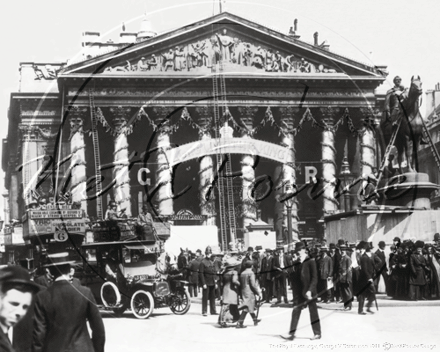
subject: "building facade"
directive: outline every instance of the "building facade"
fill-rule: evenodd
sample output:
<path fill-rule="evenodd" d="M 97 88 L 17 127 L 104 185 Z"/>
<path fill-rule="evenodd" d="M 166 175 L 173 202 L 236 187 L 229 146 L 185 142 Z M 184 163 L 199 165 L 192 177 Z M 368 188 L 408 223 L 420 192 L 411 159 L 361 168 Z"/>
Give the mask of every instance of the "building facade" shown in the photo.
<path fill-rule="evenodd" d="M 69 204 L 95 219 L 103 217 L 111 200 L 115 201 L 120 214 L 129 218 L 137 216 L 143 204 L 148 204 L 156 216 L 166 220 L 183 208 L 203 217 L 203 225 L 218 225 L 221 244 L 243 237 L 249 225 L 257 220 L 257 210 L 261 211 L 261 219 L 275 227 L 278 240 L 291 241 L 287 233 L 287 208 L 283 197 L 286 193 L 294 196 L 291 212 L 293 238 L 325 236 L 324 217 L 356 208 L 363 201 L 357 196 L 358 186 L 345 193 L 338 191 L 347 181 L 372 175 L 380 162 L 377 147 L 376 129 L 381 117 L 383 98 L 374 92 L 386 77 L 385 67 L 373 67 L 331 52 L 328 45 L 311 44 L 301 40 L 296 28 L 285 34 L 226 12 L 175 30 L 156 35 L 145 20 L 139 33 L 121 33 L 121 43 L 100 43 L 98 33 L 84 32 L 85 49 L 82 56 L 63 63 L 21 63 L 20 91 L 11 93 L 8 136 L 3 142 L 2 166 L 6 174 L 5 186 L 8 191 L 9 218 L 21 220 L 27 210 L 49 204 Z"/>

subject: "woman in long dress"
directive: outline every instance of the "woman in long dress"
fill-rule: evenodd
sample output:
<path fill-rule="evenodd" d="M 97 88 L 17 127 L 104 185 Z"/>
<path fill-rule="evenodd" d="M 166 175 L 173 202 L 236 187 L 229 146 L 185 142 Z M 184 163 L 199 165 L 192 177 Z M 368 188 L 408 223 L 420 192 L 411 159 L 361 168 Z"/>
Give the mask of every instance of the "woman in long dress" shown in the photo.
<path fill-rule="evenodd" d="M 238 305 L 239 299 L 239 289 L 240 283 L 237 268 L 241 263 L 240 261 L 233 257 L 226 258 L 224 271 L 221 276 L 222 282 L 222 303 L 221 310 L 219 318 L 219 323 L 222 328 L 227 327 L 227 323 L 232 323 L 237 321 L 239 317 Z"/>

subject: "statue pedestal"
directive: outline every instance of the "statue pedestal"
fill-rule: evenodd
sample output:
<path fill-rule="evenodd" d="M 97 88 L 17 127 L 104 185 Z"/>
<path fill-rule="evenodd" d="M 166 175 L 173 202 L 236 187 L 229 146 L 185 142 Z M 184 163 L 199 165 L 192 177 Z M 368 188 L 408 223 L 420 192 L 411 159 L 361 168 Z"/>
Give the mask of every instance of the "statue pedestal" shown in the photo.
<path fill-rule="evenodd" d="M 430 194 L 434 191 L 440 189 L 439 185 L 429 182 L 428 174 L 418 173 L 406 173 L 387 179 L 386 185 L 380 187 L 378 191 L 380 198 L 376 205 L 363 205 L 349 212 L 339 213 L 324 217 L 325 225 L 325 235 L 328 242 L 336 243 L 341 238 L 350 242 L 361 240 L 372 242 L 376 248 L 379 241 L 385 241 L 387 245 L 391 245 L 394 237 L 398 237 L 402 240 L 414 238 L 425 241 L 432 241 L 435 233 L 440 231 L 440 210 L 431 210 Z"/>
<path fill-rule="evenodd" d="M 377 190 L 380 195 L 379 204 L 387 206 L 393 206 L 411 208 L 416 208 L 429 210 L 431 207 L 430 196 L 432 192 L 440 188 L 440 186 L 433 183 L 429 182 L 429 176 L 424 173 L 404 173 L 390 178 L 385 186 Z"/>

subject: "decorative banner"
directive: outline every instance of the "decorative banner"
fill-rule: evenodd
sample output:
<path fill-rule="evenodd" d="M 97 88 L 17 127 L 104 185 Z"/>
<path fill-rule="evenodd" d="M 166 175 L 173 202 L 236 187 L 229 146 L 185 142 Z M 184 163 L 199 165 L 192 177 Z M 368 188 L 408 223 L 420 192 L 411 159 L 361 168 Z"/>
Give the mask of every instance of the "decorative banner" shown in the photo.
<path fill-rule="evenodd" d="M 178 164 L 192 159 L 196 159 L 208 155 L 214 155 L 220 153 L 258 155 L 265 158 L 277 161 L 283 164 L 287 162 L 289 150 L 281 146 L 264 141 L 246 138 L 222 138 L 218 139 L 213 139 L 198 141 L 186 144 L 179 147 L 170 149 L 166 151 L 166 155 L 168 163 L 167 167 L 172 167 Z"/>

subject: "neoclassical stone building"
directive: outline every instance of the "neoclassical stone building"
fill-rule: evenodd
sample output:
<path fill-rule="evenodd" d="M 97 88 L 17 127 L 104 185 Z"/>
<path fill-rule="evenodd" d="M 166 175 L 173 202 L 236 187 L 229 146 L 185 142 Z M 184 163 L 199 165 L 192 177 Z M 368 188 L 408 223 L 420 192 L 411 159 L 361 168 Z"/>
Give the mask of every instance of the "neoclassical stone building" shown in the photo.
<path fill-rule="evenodd" d="M 261 220 L 274 224 L 279 240 L 285 236 L 287 208 L 278 196 L 288 191 L 298 191 L 291 208 L 293 237 L 324 237 L 324 216 L 350 210 L 360 204 L 354 188 L 351 194 L 336 197 L 334 192 L 345 175 L 355 178 L 372 174 L 379 161 L 375 131 L 384 99 L 374 92 L 386 77 L 385 67 L 372 67 L 332 52 L 327 45 L 319 45 L 316 34 L 314 45 L 301 40 L 295 25 L 288 33 L 282 33 L 226 12 L 175 30 L 156 35 L 144 22 L 140 33 L 121 33 L 121 43 L 100 43 L 98 33 L 84 32 L 84 43 L 88 46 L 81 56 L 59 64 L 21 63 L 20 91 L 11 93 L 8 136 L 3 142 L 3 168 L 6 173 L 10 218 L 21 219 L 26 209 L 36 202 L 71 199 L 92 218 L 102 218 L 111 199 L 116 201 L 118 209 L 130 217 L 136 217 L 144 203 L 150 204 L 157 216 L 166 218 L 184 208 L 203 216 L 204 223 L 236 229 L 221 240 L 222 244 L 242 235 L 261 212 Z"/>

